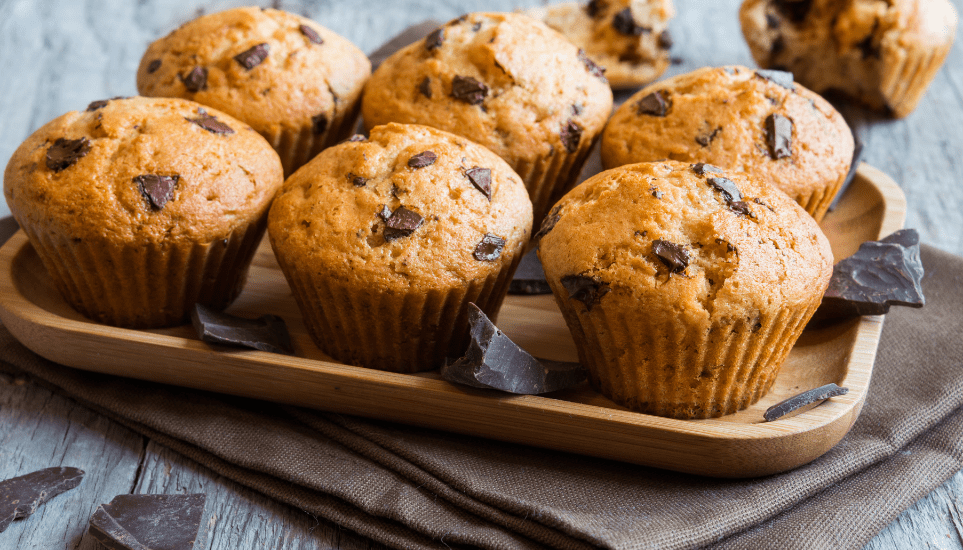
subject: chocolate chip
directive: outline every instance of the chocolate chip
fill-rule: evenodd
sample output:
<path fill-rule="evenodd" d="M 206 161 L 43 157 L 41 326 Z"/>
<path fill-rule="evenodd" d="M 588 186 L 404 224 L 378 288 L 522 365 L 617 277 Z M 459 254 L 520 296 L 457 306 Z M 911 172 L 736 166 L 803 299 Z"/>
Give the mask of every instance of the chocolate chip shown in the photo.
<path fill-rule="evenodd" d="M 658 36 L 658 41 L 660 48 L 666 50 L 671 49 L 674 44 L 673 37 L 668 29 L 666 29 Z"/>
<path fill-rule="evenodd" d="M 474 186 L 490 201 L 491 199 L 491 170 L 488 168 L 482 168 L 477 166 L 465 171 L 465 174 Z"/>
<path fill-rule="evenodd" d="M 563 125 L 560 131 L 560 138 L 565 148 L 569 153 L 573 153 L 578 150 L 581 137 L 583 131 L 582 127 L 572 120 L 571 119 Z"/>
<path fill-rule="evenodd" d="M 202 67 L 194 67 L 186 76 L 180 75 L 182 81 L 188 91 L 194 93 L 206 89 L 208 72 L 206 68 Z"/>
<path fill-rule="evenodd" d="M 535 234 L 534 238 L 539 239 L 545 236 L 553 229 L 560 219 L 561 206 L 557 205 L 551 209 L 549 213 L 542 221 L 539 231 Z"/>
<path fill-rule="evenodd" d="M 589 17 L 596 18 L 601 15 L 605 8 L 608 3 L 603 0 L 591 0 L 585 7 L 586 12 Z"/>
<path fill-rule="evenodd" d="M 482 103 L 487 95 L 489 90 L 488 86 L 481 82 L 471 77 L 459 76 L 455 76 L 452 82 L 452 97 L 470 104 L 475 105 Z"/>
<path fill-rule="evenodd" d="M 479 261 L 494 261 L 499 258 L 506 242 L 507 241 L 503 238 L 493 234 L 485 234 L 480 242 L 476 246 L 473 252 L 475 259 Z"/>
<path fill-rule="evenodd" d="M 697 163 L 691 165 L 692 170 L 697 174 L 701 176 L 705 176 L 709 173 L 721 174 L 724 173 L 722 169 L 713 165 L 708 164 L 704 163 Z"/>
<path fill-rule="evenodd" d="M 866 38 L 855 45 L 856 48 L 860 50 L 862 59 L 866 59 L 871 57 L 876 59 L 880 59 L 881 53 L 879 45 L 874 43 L 874 34 L 870 33 Z M 878 26 L 880 22 L 876 21 L 876 26 Z"/>
<path fill-rule="evenodd" d="M 787 17 L 794 23 L 800 23 L 807 17 L 812 5 L 812 0 L 774 0 L 775 6 Z"/>
<path fill-rule="evenodd" d="M 349 172 L 346 176 L 352 183 L 356 187 L 362 187 L 366 185 L 368 179 Z"/>
<path fill-rule="evenodd" d="M 402 206 L 392 212 L 385 222 L 384 237 L 386 241 L 390 242 L 400 238 L 405 237 L 411 234 L 423 224 L 424 218 L 417 213 Z"/>
<path fill-rule="evenodd" d="M 311 42 L 318 45 L 323 44 L 323 40 L 321 36 L 312 28 L 303 24 L 298 27 L 300 32 Z"/>
<path fill-rule="evenodd" d="M 162 62 L 159 58 L 154 60 L 150 61 L 147 67 L 147 74 L 151 74 L 157 71 L 161 66 Z"/>
<path fill-rule="evenodd" d="M 90 151 L 91 146 L 89 141 L 85 136 L 75 140 L 70 140 L 63 138 L 58 138 L 48 149 L 46 155 L 46 166 L 52 171 L 57 172 L 61 171 L 73 165 Z"/>
<path fill-rule="evenodd" d="M 585 305 L 587 310 L 591 311 L 594 305 L 599 303 L 603 296 L 610 292 L 609 284 L 594 276 L 576 275 L 568 275 L 562 277 L 560 281 L 563 287 L 569 293 L 569 299 L 581 301 Z"/>
<path fill-rule="evenodd" d="M 437 155 L 431 151 L 425 151 L 409 158 L 408 162 L 408 166 L 415 169 L 418 169 L 429 166 L 435 163 L 437 159 Z"/>
<path fill-rule="evenodd" d="M 133 180 L 138 186 L 139 191 L 148 201 L 154 210 L 161 210 L 173 197 L 175 187 L 179 180 L 179 175 L 166 176 L 151 174 L 144 174 L 133 178 Z"/>
<path fill-rule="evenodd" d="M 70 467 L 51 467 L 16 477 L 0 481 L 0 532 L 4 531 L 13 520 L 25 518 L 36 512 L 40 506 L 54 497 L 78 486 L 86 473 L 78 468 Z"/>
<path fill-rule="evenodd" d="M 795 91 L 796 87 L 794 81 L 794 76 L 792 72 L 777 70 L 766 70 L 760 69 L 755 71 L 755 74 L 759 77 L 778 85 L 789 90 Z"/>
<path fill-rule="evenodd" d="M 758 204 L 767 208 L 772 212 L 774 213 L 775 209 L 765 201 L 760 198 L 752 198 L 752 202 Z"/>
<path fill-rule="evenodd" d="M 708 147 L 722 130 L 722 127 L 717 127 L 711 132 L 707 134 L 695 137 L 695 141 L 701 146 L 704 147 Z"/>
<path fill-rule="evenodd" d="M 793 124 L 792 120 L 779 114 L 773 114 L 766 118 L 766 136 L 771 158 L 776 160 L 792 156 L 792 136 Z"/>
<path fill-rule="evenodd" d="M 614 16 L 612 23 L 613 28 L 618 32 L 624 35 L 633 36 L 639 36 L 644 32 L 651 32 L 651 28 L 644 27 L 637 24 L 631 12 L 631 8 L 625 8 Z"/>
<path fill-rule="evenodd" d="M 780 24 L 779 18 L 772 14 L 767 13 L 765 17 L 766 18 L 767 26 L 772 29 L 778 28 Z"/>
<path fill-rule="evenodd" d="M 108 105 L 109 101 L 120 99 L 127 99 L 123 96 L 117 96 L 104 100 L 97 100 L 92 102 L 87 106 L 86 111 L 90 112 L 98 110 Z"/>
<path fill-rule="evenodd" d="M 756 218 L 756 215 L 752 212 L 748 203 L 744 201 L 734 201 L 728 204 L 730 210 L 738 215 L 747 217 L 752 218 Z"/>
<path fill-rule="evenodd" d="M 329 122 L 327 115 L 325 113 L 322 113 L 312 116 L 312 130 L 315 135 L 319 135 L 324 134 L 327 130 Z"/>
<path fill-rule="evenodd" d="M 688 251 L 681 245 L 660 239 L 657 239 L 652 242 L 652 251 L 670 271 L 670 273 L 680 273 L 684 272 L 688 265 L 690 259 Z"/>
<path fill-rule="evenodd" d="M 593 60 L 589 59 L 584 50 L 580 48 L 577 53 L 577 57 L 585 66 L 589 74 L 598 78 L 604 82 L 608 82 L 604 74 L 606 70 L 605 68 L 597 64 Z"/>
<path fill-rule="evenodd" d="M 782 35 L 778 35 L 773 41 L 770 50 L 770 57 L 773 58 L 781 53 L 785 50 L 785 40 Z"/>
<path fill-rule="evenodd" d="M 262 43 L 254 46 L 234 56 L 234 59 L 247 70 L 251 70 L 263 62 L 268 57 L 270 50 L 270 45 L 266 43 Z"/>
<path fill-rule="evenodd" d="M 666 117 L 668 109 L 668 104 L 661 91 L 656 91 L 644 96 L 637 104 L 637 115 L 648 115 L 660 117 Z"/>
<path fill-rule="evenodd" d="M 812 403 L 825 400 L 832 397 L 844 395 L 849 392 L 848 388 L 840 387 L 834 383 L 830 383 L 818 388 L 812 389 L 790 398 L 770 407 L 765 411 L 764 416 L 765 421 L 771 422 Z"/>
<path fill-rule="evenodd" d="M 204 523 L 205 494 L 122 494 L 117 496 L 108 504 L 101 504 L 91 517 L 88 532 L 106 548 L 113 550 L 141 550 L 161 548 L 172 550 L 189 550 L 203 547 L 205 535 L 199 530 Z"/>
<path fill-rule="evenodd" d="M 234 130 L 226 124 L 218 120 L 214 116 L 208 115 L 205 110 L 199 117 L 193 118 L 185 118 L 189 121 L 210 132 L 215 134 L 226 135 L 235 134 Z"/>
<path fill-rule="evenodd" d="M 481 27 L 482 26 L 481 22 L 477 22 L 472 25 L 472 30 L 473 32 L 477 32 Z"/>
<path fill-rule="evenodd" d="M 425 98 L 432 99 L 431 81 L 430 77 L 426 76 L 418 86 L 418 90 Z"/>
<path fill-rule="evenodd" d="M 574 116 L 578 116 L 582 115 L 584 111 L 584 107 L 582 103 L 579 102 L 575 102 L 571 107 L 572 113 Z"/>
<path fill-rule="evenodd" d="M 426 37 L 425 42 L 425 46 L 426 50 L 431 51 L 441 47 L 444 41 L 444 28 L 440 27 L 432 32 Z"/>
<path fill-rule="evenodd" d="M 366 140 L 366 137 L 362 134 L 353 134 L 353 135 L 349 137 L 346 141 L 351 142 L 361 142 Z"/>

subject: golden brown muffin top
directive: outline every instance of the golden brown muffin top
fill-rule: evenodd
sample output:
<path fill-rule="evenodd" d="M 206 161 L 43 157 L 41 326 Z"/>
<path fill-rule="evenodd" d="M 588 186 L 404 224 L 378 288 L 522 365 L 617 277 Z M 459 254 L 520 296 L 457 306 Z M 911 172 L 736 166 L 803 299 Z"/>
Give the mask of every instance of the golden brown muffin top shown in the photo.
<path fill-rule="evenodd" d="M 548 157 L 554 150 L 574 152 L 581 139 L 592 139 L 601 130 L 612 109 L 612 93 L 599 68 L 561 35 L 540 22 L 520 14 L 500 13 L 473 13 L 451 21 L 425 38 L 400 50 L 387 59 L 372 75 L 362 101 L 362 111 L 367 127 L 393 122 L 423 124 L 462 135 L 489 148 L 514 166 Z"/>
<path fill-rule="evenodd" d="M 822 295 L 830 279 L 833 261 L 829 242 L 814 220 L 796 203 L 757 178 L 711 166 L 667 161 L 627 165 L 600 173 L 566 194 L 543 224 L 538 254 L 549 279 L 559 280 L 571 295 L 562 299 L 581 299 L 589 310 L 594 306 L 606 308 L 606 297 L 619 304 L 645 305 L 694 319 L 733 318 L 786 305 L 811 302 L 813 294 Z"/>
<path fill-rule="evenodd" d="M 370 63 L 364 53 L 346 39 L 309 19 L 278 10 L 246 7 L 206 15 L 191 21 L 151 44 L 142 58 L 137 75 L 137 88 L 145 96 L 181 97 L 214 107 L 245 121 L 261 133 L 274 134 L 282 127 L 288 130 L 328 125 L 337 109 L 347 109 L 360 94 L 370 71 Z"/>
<path fill-rule="evenodd" d="M 532 206 L 520 177 L 501 159 L 483 147 L 455 135 L 424 126 L 389 124 L 373 128 L 367 141 L 361 135 L 326 150 L 296 172 L 285 183 L 270 211 L 268 225 L 272 246 L 283 264 L 291 258 L 299 264 L 343 281 L 357 281 L 358 286 L 376 285 L 392 289 L 425 288 L 453 288 L 484 277 L 503 268 L 526 244 L 531 230 Z"/>
<path fill-rule="evenodd" d="M 135 97 L 92 102 L 85 112 L 71 111 L 42 126 L 22 143 L 10 160 L 4 173 L 4 193 L 17 220 L 31 220 L 33 225 L 44 225 L 52 232 L 79 238 L 102 239 L 125 242 L 182 240 L 208 242 L 225 237 L 236 227 L 250 223 L 261 214 L 283 181 L 280 159 L 268 143 L 249 126 L 221 112 L 185 100 Z"/>
<path fill-rule="evenodd" d="M 609 168 L 626 164 L 667 159 L 688 162 L 704 162 L 745 172 L 772 183 L 790 196 L 807 195 L 810 190 L 834 184 L 848 172 L 853 156 L 854 142 L 852 134 L 844 119 L 827 101 L 792 80 L 791 74 L 779 71 L 756 71 L 743 67 L 732 66 L 717 68 L 708 67 L 666 79 L 642 89 L 617 109 L 603 132 L 601 153 L 604 166 Z"/>

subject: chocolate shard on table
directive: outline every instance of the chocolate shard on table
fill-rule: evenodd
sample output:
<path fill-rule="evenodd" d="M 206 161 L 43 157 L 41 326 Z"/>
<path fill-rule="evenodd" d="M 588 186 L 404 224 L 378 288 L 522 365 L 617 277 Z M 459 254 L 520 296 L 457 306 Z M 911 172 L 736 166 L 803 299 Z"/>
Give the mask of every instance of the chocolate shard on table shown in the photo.
<path fill-rule="evenodd" d="M 532 295 L 550 294 L 551 290 L 546 280 L 544 271 L 537 255 L 537 248 L 524 255 L 517 268 L 509 288 L 509 294 Z"/>
<path fill-rule="evenodd" d="M 833 397 L 844 395 L 849 392 L 848 388 L 840 387 L 836 383 L 831 383 L 802 393 L 774 405 L 766 410 L 764 414 L 765 421 L 770 422 L 784 417 L 787 415 L 813 403 Z"/>
<path fill-rule="evenodd" d="M 881 240 L 863 243 L 855 254 L 838 262 L 834 267 L 830 283 L 819 308 L 813 318 L 814 322 L 863 315 L 878 315 L 887 313 L 892 305 L 920 308 L 926 303 L 921 286 L 924 269 L 920 259 L 919 236 L 915 229 L 902 229 Z"/>
<path fill-rule="evenodd" d="M 479 388 L 496 389 L 515 394 L 535 395 L 565 389 L 578 385 L 587 378 L 586 370 L 578 363 L 564 362 L 537 359 L 520 348 L 499 330 L 477 306 L 470 304 L 469 317 L 471 342 L 465 356 L 444 365 L 441 370 L 441 377 L 451 382 Z"/>
<path fill-rule="evenodd" d="M 25 518 L 36 512 L 41 505 L 56 496 L 78 486 L 84 477 L 85 472 L 77 468 L 69 467 L 53 467 L 36 471 L 22 476 L 0 481 L 0 533 L 5 530 L 13 520 Z"/>
<path fill-rule="evenodd" d="M 294 354 L 291 338 L 284 320 L 280 317 L 268 314 L 255 319 L 249 319 L 238 317 L 214 310 L 201 304 L 196 304 L 191 316 L 193 325 L 201 340 L 210 343 L 249 348 L 274 353 L 289 355 Z"/>
<path fill-rule="evenodd" d="M 206 498 L 205 494 L 128 494 L 115 497 L 110 503 L 100 505 L 90 520 L 89 533 L 109 550 L 190 550 L 205 546 L 200 540 Z"/>

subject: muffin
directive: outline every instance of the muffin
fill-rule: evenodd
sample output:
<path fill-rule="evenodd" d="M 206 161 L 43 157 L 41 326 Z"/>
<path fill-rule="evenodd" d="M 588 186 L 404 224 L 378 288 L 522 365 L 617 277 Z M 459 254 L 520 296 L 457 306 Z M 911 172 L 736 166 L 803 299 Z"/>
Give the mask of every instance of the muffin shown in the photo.
<path fill-rule="evenodd" d="M 526 15 L 542 21 L 551 28 L 558 31 L 584 51 L 590 59 L 605 69 L 605 75 L 614 89 L 642 86 L 656 80 L 666 69 L 670 62 L 669 52 L 673 44 L 673 39 L 667 27 L 669 20 L 675 15 L 671 0 L 592 0 L 585 5 L 575 2 L 570 2 L 534 8 L 524 11 Z"/>
<path fill-rule="evenodd" d="M 897 117 L 904 117 L 913 111 L 950 51 L 955 33 L 957 14 L 949 0 L 746 0 L 739 11 L 742 30 L 754 58 L 760 66 L 794 71 L 798 81 L 816 92 L 839 91 L 875 109 L 887 110 Z"/>
<path fill-rule="evenodd" d="M 814 220 L 796 203 L 758 178 L 708 165 L 667 161 L 623 166 L 596 175 L 565 195 L 542 226 L 539 254 L 548 281 L 577 346 L 581 362 L 589 369 L 591 385 L 614 402 L 639 412 L 682 419 L 707 418 L 733 413 L 755 402 L 770 389 L 785 358 L 819 304 L 833 271 L 830 245 Z"/>
<path fill-rule="evenodd" d="M 460 356 L 468 346 L 468 303 L 473 302 L 490 317 L 496 316 L 531 230 L 531 205 L 520 177 L 498 156 L 462 137 L 423 126 L 390 124 L 373 128 L 367 141 L 360 135 L 321 153 L 287 180 L 270 211 L 268 225 L 271 243 L 281 268 L 290 285 L 311 337 L 324 352 L 343 363 L 396 372 L 414 372 L 438 368 L 448 356 Z"/>
<path fill-rule="evenodd" d="M 195 303 L 224 309 L 241 291 L 251 259 L 264 231 L 267 208 L 283 181 L 280 160 L 268 143 L 249 126 L 223 113 L 186 100 L 133 97 L 92 102 L 84 112 L 70 112 L 51 121 L 29 136 L 11 158 L 4 173 L 4 191 L 8 205 L 65 300 L 83 315 L 99 322 L 122 327 L 145 328 L 184 323 Z"/>
<path fill-rule="evenodd" d="M 609 168 L 634 163 L 668 159 L 694 163 L 703 162 L 744 172 L 756 178 L 770 182 L 802 205 L 817 221 L 821 220 L 846 177 L 853 158 L 854 138 L 844 119 L 827 101 L 793 81 L 792 74 L 780 71 L 755 71 L 742 67 L 707 68 L 667 79 L 642 89 L 617 110 L 603 132 L 601 151 L 603 166 Z"/>
<path fill-rule="evenodd" d="M 247 7 L 210 14 L 191 21 L 150 45 L 142 58 L 137 75 L 137 88 L 143 96 L 186 98 L 219 109 L 249 124 L 269 141 L 279 154 L 286 174 L 290 174 L 325 148 L 351 135 L 357 119 L 361 92 L 370 72 L 370 63 L 365 54 L 344 38 L 306 18 L 274 9 Z"/>
<path fill-rule="evenodd" d="M 373 74 L 362 100 L 362 114 L 367 128 L 391 122 L 424 124 L 466 137 L 496 152 L 523 178 L 532 202 L 536 223 L 563 192 L 577 180 L 581 167 L 612 109 L 612 93 L 600 68 L 561 35 L 527 16 L 505 13 L 475 13 L 458 18 L 389 57 Z"/>

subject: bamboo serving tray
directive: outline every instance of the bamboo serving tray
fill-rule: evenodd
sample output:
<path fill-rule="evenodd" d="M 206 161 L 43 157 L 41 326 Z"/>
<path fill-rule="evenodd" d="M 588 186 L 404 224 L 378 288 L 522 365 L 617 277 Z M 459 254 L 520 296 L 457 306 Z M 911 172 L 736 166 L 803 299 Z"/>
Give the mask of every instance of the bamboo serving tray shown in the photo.
<path fill-rule="evenodd" d="M 209 345 L 198 340 L 191 325 L 159 330 L 128 330 L 97 324 L 78 314 L 62 300 L 23 232 L 19 232 L 0 249 L 0 320 L 23 345 L 52 361 L 82 369 L 438 429 L 680 471 L 718 477 L 752 477 L 785 471 L 812 461 L 837 443 L 854 423 L 866 397 L 884 316 L 861 317 L 818 329 L 807 329 L 790 353 L 770 393 L 750 408 L 718 419 L 689 421 L 669 419 L 632 412 L 595 393 L 588 385 L 544 396 L 520 396 L 456 386 L 440 379 L 437 373 L 395 374 L 340 364 L 321 353 L 308 336 L 296 305 L 265 238 L 256 256 L 244 292 L 227 311 L 252 318 L 271 312 L 286 319 L 297 353 L 295 357 Z M 854 253 L 863 241 L 876 240 L 903 227 L 906 201 L 899 187 L 883 173 L 863 163 L 842 202 L 821 222 L 837 261 Z M 532 354 L 550 359 L 577 361 L 576 349 L 551 295 L 537 296 L 509 296 L 499 316 L 499 328 Z M 832 381 L 851 390 L 847 395 L 834 398 L 792 417 L 765 424 L 762 413 L 770 406 L 793 395 Z"/>

